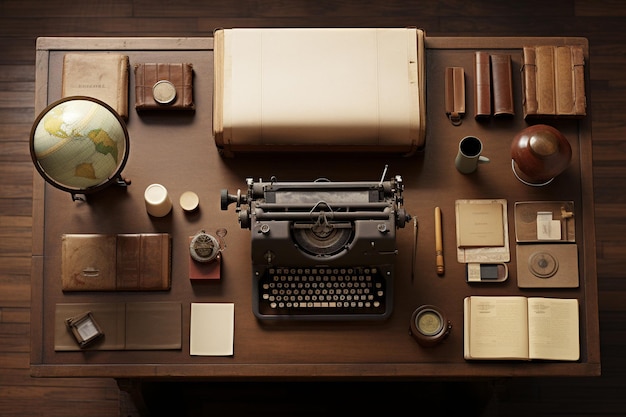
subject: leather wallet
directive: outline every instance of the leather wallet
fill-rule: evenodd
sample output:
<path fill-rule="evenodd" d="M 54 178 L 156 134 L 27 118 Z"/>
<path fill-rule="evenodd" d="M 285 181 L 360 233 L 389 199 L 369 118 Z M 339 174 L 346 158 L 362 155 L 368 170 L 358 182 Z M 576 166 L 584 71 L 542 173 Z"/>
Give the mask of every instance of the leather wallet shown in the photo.
<path fill-rule="evenodd" d="M 134 65 L 135 81 L 135 109 L 140 110 L 194 110 L 193 91 L 193 65 L 189 63 L 143 63 Z"/>

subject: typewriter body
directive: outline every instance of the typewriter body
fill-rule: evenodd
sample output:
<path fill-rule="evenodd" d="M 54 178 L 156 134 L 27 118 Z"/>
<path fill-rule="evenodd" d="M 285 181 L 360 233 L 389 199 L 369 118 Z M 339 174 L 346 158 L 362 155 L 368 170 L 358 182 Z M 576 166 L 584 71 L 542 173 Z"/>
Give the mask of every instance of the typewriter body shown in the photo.
<path fill-rule="evenodd" d="M 222 189 L 221 202 L 222 211 L 235 202 L 240 225 L 251 230 L 251 249 L 253 292 L 253 312 L 260 319 L 304 319 L 325 320 L 384 319 L 392 313 L 393 305 L 394 260 L 397 253 L 395 229 L 403 227 L 411 218 L 403 208 L 403 184 L 400 175 L 391 180 L 366 182 L 334 182 L 323 179 L 310 182 L 279 182 L 274 178 L 268 182 L 248 180 L 245 194 L 239 190 L 235 196 Z"/>

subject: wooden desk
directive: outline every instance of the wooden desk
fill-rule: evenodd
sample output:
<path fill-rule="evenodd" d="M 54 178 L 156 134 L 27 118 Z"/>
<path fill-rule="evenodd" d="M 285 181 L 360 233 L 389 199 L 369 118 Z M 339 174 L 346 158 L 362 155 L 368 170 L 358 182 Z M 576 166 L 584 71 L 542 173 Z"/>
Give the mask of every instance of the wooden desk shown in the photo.
<path fill-rule="evenodd" d="M 521 46 L 528 44 L 582 44 L 587 54 L 587 40 L 579 38 L 427 38 L 428 129 L 425 152 L 409 158 L 392 155 L 260 154 L 221 158 L 211 136 L 213 43 L 211 38 L 125 38 L 41 38 L 37 50 L 36 112 L 60 97 L 62 56 L 69 51 L 124 51 L 132 62 L 190 62 L 194 63 L 196 114 L 139 115 L 132 109 L 134 80 L 131 75 L 129 131 L 131 142 L 129 159 L 123 174 L 133 181 L 127 189 L 111 187 L 89 197 L 88 203 L 73 202 L 70 195 L 47 185 L 35 173 L 33 205 L 32 335 L 31 375 L 45 377 L 184 378 L 389 378 L 531 376 L 584 376 L 600 374 L 600 365 L 590 115 L 581 120 L 553 121 L 571 142 L 574 157 L 570 168 L 546 187 L 529 187 L 516 180 L 511 170 L 510 145 L 514 134 L 528 125 L 522 118 L 520 76 Z M 376 180 L 387 163 L 390 175 L 401 174 L 405 183 L 405 208 L 419 219 L 416 277 L 411 281 L 412 226 L 398 230 L 398 249 L 394 315 L 386 322 L 348 323 L 286 323 L 270 325 L 256 321 L 251 311 L 250 230 L 240 228 L 234 210 L 219 210 L 220 189 L 245 189 L 246 177 L 269 179 L 273 174 L 282 180 L 312 180 L 323 176 L 336 181 Z M 517 295 L 579 298 L 581 310 L 581 360 L 576 362 L 469 362 L 463 359 L 463 297 L 470 295 Z M 132 233 L 165 231 L 173 236 L 172 290 L 165 292 L 62 293 L 60 276 L 61 233 Z M 118 351 L 54 352 L 54 313 L 57 302 L 177 301 L 183 303 L 183 349 L 172 351 Z M 576 234 L 579 253 L 580 288 L 574 289 L 521 290 L 517 287 L 513 204 L 525 200 L 573 200 L 576 208 Z M 502 284 L 470 285 L 465 282 L 464 265 L 456 263 L 454 200 L 461 198 L 507 198 L 511 251 L 510 278 Z M 472 58 L 475 50 L 508 52 L 512 55 L 516 118 L 479 123 L 473 120 Z M 235 304 L 235 336 L 233 357 L 193 357 L 189 355 L 190 306 L 192 302 L 231 302 Z M 188 279 L 188 237 L 202 229 L 211 232 L 222 226 L 228 230 L 221 283 L 193 284 Z M 421 348 L 408 334 L 410 315 L 421 304 L 434 304 L 444 310 L 454 326 L 446 341 L 435 348 Z M 200 195 L 200 212 L 187 216 L 176 203 L 172 214 L 159 220 L 147 216 L 142 195 L 147 185 L 156 182 L 166 185 L 175 203 L 183 192 L 191 189 Z M 445 116 L 443 102 L 443 76 L 445 66 L 462 66 L 466 69 L 468 113 L 460 126 L 453 126 Z M 475 174 L 463 175 L 456 171 L 453 162 L 459 139 L 469 134 L 479 136 L 492 163 L 481 166 Z M 446 275 L 438 278 L 435 267 L 433 207 L 442 207 Z"/>

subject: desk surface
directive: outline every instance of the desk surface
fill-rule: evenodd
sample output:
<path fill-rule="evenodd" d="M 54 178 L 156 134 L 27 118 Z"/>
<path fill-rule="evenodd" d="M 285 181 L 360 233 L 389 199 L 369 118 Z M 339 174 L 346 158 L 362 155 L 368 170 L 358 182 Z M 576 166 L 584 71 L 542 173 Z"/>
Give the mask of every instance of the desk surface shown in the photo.
<path fill-rule="evenodd" d="M 427 92 L 427 138 L 424 152 L 411 157 L 383 154 L 240 154 L 230 159 L 219 156 L 211 134 L 213 38 L 41 38 L 37 50 L 36 113 L 61 96 L 62 55 L 70 51 L 122 51 L 129 55 L 131 65 L 137 62 L 193 62 L 196 114 L 138 115 L 132 107 L 134 79 L 130 77 L 130 116 L 127 124 L 131 140 L 130 155 L 123 175 L 133 181 L 127 189 L 111 187 L 90 196 L 87 202 L 73 202 L 69 194 L 49 186 L 35 173 L 33 202 L 32 323 L 42 323 L 32 327 L 31 372 L 33 376 L 96 376 L 122 378 L 178 377 L 223 378 L 399 378 L 497 376 L 570 376 L 599 375 L 600 363 L 590 115 L 580 120 L 555 120 L 550 123 L 564 133 L 574 149 L 571 166 L 547 187 L 529 187 L 516 180 L 511 170 L 510 146 L 513 135 L 528 125 L 522 118 L 520 64 L 523 44 L 582 44 L 588 61 L 587 40 L 580 38 L 426 38 Z M 251 309 L 250 230 L 240 228 L 234 210 L 220 211 L 220 189 L 246 189 L 246 177 L 309 181 L 323 176 L 335 181 L 377 180 L 388 163 L 390 175 L 402 175 L 405 185 L 405 209 L 419 220 L 416 275 L 412 281 L 410 272 L 413 247 L 413 227 L 399 228 L 394 314 L 384 322 L 311 323 L 293 322 L 269 325 L 256 320 Z M 470 295 L 515 295 L 578 298 L 581 306 L 581 359 L 576 362 L 520 362 L 506 361 L 470 362 L 463 359 L 463 298 Z M 62 293 L 61 288 L 61 235 L 65 233 L 137 233 L 141 232 L 166 232 L 173 236 L 172 289 L 166 292 Z M 182 350 L 167 351 L 118 351 L 54 352 L 54 315 L 56 303 L 175 301 L 183 303 Z M 576 208 L 576 238 L 579 254 L 580 288 L 523 290 L 517 287 L 513 206 L 516 201 L 573 200 Z M 509 236 L 511 249 L 510 278 L 499 284 L 467 284 L 463 265 L 456 261 L 454 201 L 469 198 L 505 198 L 508 203 Z M 473 118 L 473 52 L 479 50 L 506 52 L 512 56 L 516 116 L 512 119 L 493 119 L 478 123 Z M 228 357 L 201 357 L 189 355 L 190 306 L 192 302 L 232 302 L 235 306 L 234 356 Z M 188 237 L 202 229 L 212 232 L 219 228 L 228 229 L 221 282 L 193 284 L 188 278 Z M 433 304 L 444 310 L 453 326 L 449 337 L 437 347 L 421 348 L 408 334 L 410 314 L 422 304 Z M 193 190 L 200 196 L 200 211 L 188 216 L 175 204 L 173 212 L 165 218 L 150 218 L 144 209 L 143 192 L 148 184 L 164 183 L 175 202 L 184 191 Z M 443 75 L 445 66 L 463 66 L 466 70 L 468 112 L 460 126 L 453 126 L 445 116 L 443 102 Z M 458 173 L 453 163 L 460 137 L 471 135 L 479 136 L 491 161 L 469 176 Z M 438 277 L 435 269 L 433 207 L 442 208 L 445 276 Z"/>

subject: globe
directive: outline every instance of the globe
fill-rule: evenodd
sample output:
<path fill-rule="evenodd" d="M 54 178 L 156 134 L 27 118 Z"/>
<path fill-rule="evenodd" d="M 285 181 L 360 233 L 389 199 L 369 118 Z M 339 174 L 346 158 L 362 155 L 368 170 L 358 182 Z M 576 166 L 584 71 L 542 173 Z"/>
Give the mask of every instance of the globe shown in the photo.
<path fill-rule="evenodd" d="M 48 183 L 73 195 L 91 193 L 114 183 L 123 183 L 120 174 L 128 158 L 129 144 L 128 133 L 124 121 L 108 104 L 91 97 L 74 96 L 64 98 L 53 103 L 44 109 L 35 120 L 31 132 L 30 143 L 32 160 L 38 172 Z"/>

